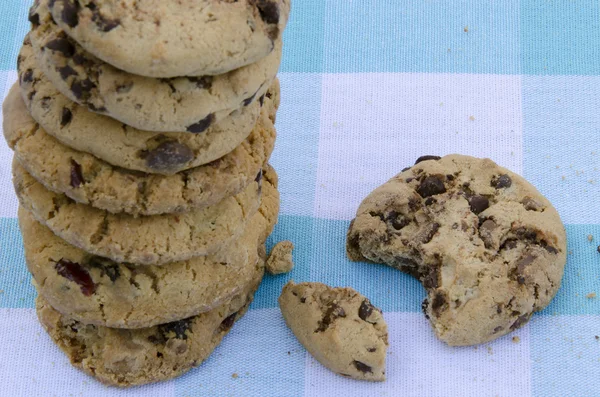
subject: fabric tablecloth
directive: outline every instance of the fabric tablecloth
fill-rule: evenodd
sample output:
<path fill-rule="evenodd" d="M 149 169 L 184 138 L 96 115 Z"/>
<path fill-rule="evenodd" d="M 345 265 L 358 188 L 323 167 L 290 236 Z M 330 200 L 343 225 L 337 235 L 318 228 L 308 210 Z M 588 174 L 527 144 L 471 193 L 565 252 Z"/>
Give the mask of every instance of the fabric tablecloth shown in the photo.
<path fill-rule="evenodd" d="M 282 203 L 279 223 L 268 244 L 287 239 L 294 241 L 296 267 L 291 274 L 266 277 L 248 314 L 202 366 L 173 381 L 124 391 L 107 387 L 71 367 L 64 355 L 54 346 L 37 321 L 33 307 L 35 292 L 27 272 L 16 218 L 17 200 L 12 188 L 10 170 L 12 152 L 0 142 L 0 395 L 5 396 L 306 396 L 329 395 L 360 396 L 600 396 L 600 190 L 600 0 L 294 0 L 291 18 L 285 37 L 285 50 L 281 69 L 282 103 L 277 122 L 279 135 L 272 163 L 279 173 Z M 527 178 L 553 202 L 567 227 L 569 252 L 563 285 L 551 305 L 520 330 L 496 341 L 476 347 L 451 348 L 436 340 L 419 307 L 426 294 L 416 279 L 385 266 L 349 262 L 345 255 L 345 233 L 359 203 L 370 191 L 425 154 L 442 154 L 459 153 L 490 158 Z M 309 356 L 286 327 L 276 304 L 280 290 L 289 279 L 355 287 L 383 309 L 391 335 L 386 382 L 377 384 L 356 382 L 332 374 Z M 0 5 L 0 94 L 5 95 L 16 78 L 15 61 L 22 38 L 28 29 L 27 12 L 31 0 L 1 0 Z"/>

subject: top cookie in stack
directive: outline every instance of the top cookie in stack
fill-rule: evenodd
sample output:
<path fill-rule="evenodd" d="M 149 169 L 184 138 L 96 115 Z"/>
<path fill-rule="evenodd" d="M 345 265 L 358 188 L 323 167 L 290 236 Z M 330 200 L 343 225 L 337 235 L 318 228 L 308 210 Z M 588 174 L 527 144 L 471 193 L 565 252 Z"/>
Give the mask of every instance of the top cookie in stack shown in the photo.
<path fill-rule="evenodd" d="M 3 106 L 5 139 L 16 154 L 13 165 L 14 185 L 22 207 L 19 212 L 27 263 L 39 289 L 38 315 L 52 338 L 71 358 L 72 363 L 106 383 L 126 386 L 175 377 L 204 360 L 248 307 L 264 273 L 265 241 L 277 220 L 279 202 L 276 173 L 268 163 L 277 136 L 274 125 L 279 104 L 279 85 L 276 75 L 281 61 L 282 35 L 290 9 L 289 0 L 190 1 L 132 0 L 36 0 L 28 15 L 32 26 L 18 57 L 19 85 L 12 88 Z"/>

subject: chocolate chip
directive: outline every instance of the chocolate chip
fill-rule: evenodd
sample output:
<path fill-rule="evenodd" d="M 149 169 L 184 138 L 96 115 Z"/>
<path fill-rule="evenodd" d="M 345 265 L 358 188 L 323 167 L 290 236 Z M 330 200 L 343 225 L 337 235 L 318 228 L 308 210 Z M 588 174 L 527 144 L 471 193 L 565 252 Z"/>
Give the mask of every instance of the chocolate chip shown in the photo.
<path fill-rule="evenodd" d="M 120 273 L 119 266 L 115 263 L 108 259 L 100 257 L 92 257 L 88 262 L 90 266 L 96 268 L 100 269 L 102 275 L 108 276 L 111 281 L 114 282 L 120 277 Z"/>
<path fill-rule="evenodd" d="M 372 373 L 372 368 L 366 364 L 363 363 L 359 361 L 354 360 L 353 363 L 357 370 L 364 373 Z"/>
<path fill-rule="evenodd" d="M 497 310 L 497 314 L 501 314 L 502 312 L 502 307 L 499 303 L 497 306 L 496 312 Z"/>
<path fill-rule="evenodd" d="M 510 327 L 511 330 L 515 330 L 515 329 L 519 328 L 528 322 L 531 316 L 531 314 L 526 314 L 519 316 L 517 319 Z"/>
<path fill-rule="evenodd" d="M 383 214 L 378 212 L 374 212 L 372 211 L 368 213 L 370 216 L 379 218 L 381 221 L 385 221 L 385 218 Z"/>
<path fill-rule="evenodd" d="M 377 348 L 367 348 L 367 351 L 371 353 L 376 352 L 377 350 Z"/>
<path fill-rule="evenodd" d="M 536 240 L 537 238 L 537 234 L 535 231 L 528 229 L 524 227 L 520 227 L 515 230 L 515 232 L 519 238 L 530 240 Z"/>
<path fill-rule="evenodd" d="M 425 203 L 424 201 L 425 206 L 429 206 L 435 203 L 437 203 L 437 200 L 433 199 L 435 198 L 429 197 L 425 200 Z"/>
<path fill-rule="evenodd" d="M 78 74 L 77 73 L 73 68 L 68 65 L 66 65 L 66 66 L 58 68 L 57 69 L 63 80 L 67 80 L 69 76 L 75 76 Z"/>
<path fill-rule="evenodd" d="M 52 99 L 51 97 L 43 97 L 40 102 L 42 109 L 47 110 L 49 109 L 50 105 L 50 103 Z"/>
<path fill-rule="evenodd" d="M 24 82 L 29 83 L 33 81 L 33 70 L 31 69 L 27 69 L 22 75 L 21 81 Z"/>
<path fill-rule="evenodd" d="M 364 321 L 368 321 L 367 320 L 373 312 L 375 309 L 373 305 L 368 301 L 370 300 L 365 299 L 361 304 L 361 305 L 358 312 L 359 317 Z"/>
<path fill-rule="evenodd" d="M 438 288 L 439 284 L 440 266 L 429 266 L 427 274 L 424 278 L 423 276 L 422 279 L 423 287 L 427 289 L 434 289 Z"/>
<path fill-rule="evenodd" d="M 421 162 L 431 160 L 440 160 L 441 158 L 440 156 L 430 155 L 425 155 L 420 157 L 415 161 L 415 165 Z"/>
<path fill-rule="evenodd" d="M 500 248 L 500 250 L 508 249 L 507 250 L 513 249 L 517 247 L 517 240 L 513 239 L 507 239 Z"/>
<path fill-rule="evenodd" d="M 175 334 L 174 338 L 186 340 L 188 336 L 187 335 L 186 331 L 188 331 L 191 325 L 192 318 L 187 318 L 189 319 L 185 319 L 169 323 L 159 325 L 158 327 L 161 333 L 167 338 L 171 338 L 171 333 Z"/>
<path fill-rule="evenodd" d="M 493 178 L 491 182 L 491 186 L 496 188 L 499 189 L 504 188 L 508 188 L 512 185 L 512 181 L 510 177 L 505 174 L 498 177 Z"/>
<path fill-rule="evenodd" d="M 67 279 L 76 283 L 80 286 L 81 292 L 86 296 L 90 296 L 95 293 L 96 287 L 88 271 L 78 263 L 63 259 L 60 259 L 55 265 L 55 269 L 59 275 Z"/>
<path fill-rule="evenodd" d="M 427 309 L 429 305 L 429 302 L 427 298 L 422 302 L 421 307 L 423 313 L 427 319 L 430 319 L 429 315 L 427 313 Z"/>
<path fill-rule="evenodd" d="M 237 312 L 230 315 L 224 319 L 221 323 L 219 327 L 219 332 L 225 332 L 229 330 L 234 324 L 237 316 Z"/>
<path fill-rule="evenodd" d="M 85 181 L 82 174 L 82 170 L 81 165 L 76 162 L 75 160 L 71 159 L 70 181 L 70 185 L 74 188 L 77 188 L 81 186 Z"/>
<path fill-rule="evenodd" d="M 87 59 L 84 55 L 80 53 L 75 53 L 72 58 L 73 62 L 77 65 L 82 65 L 85 63 L 87 63 Z"/>
<path fill-rule="evenodd" d="M 215 117 L 214 114 L 209 114 L 208 116 L 198 122 L 187 127 L 187 131 L 190 132 L 195 133 L 199 133 L 203 132 L 210 127 L 210 126 L 214 121 Z"/>
<path fill-rule="evenodd" d="M 395 211 L 391 211 L 387 216 L 387 220 L 390 224 L 395 230 L 400 230 L 402 229 L 409 224 L 410 224 L 410 220 L 408 218 L 401 214 Z"/>
<path fill-rule="evenodd" d="M 440 228 L 440 224 L 436 223 L 432 223 L 432 224 L 427 225 L 424 229 L 420 238 L 421 243 L 425 244 L 430 242 L 439 229 Z"/>
<path fill-rule="evenodd" d="M 306 298 L 305 297 L 301 297 L 300 299 L 300 303 L 306 303 Z"/>
<path fill-rule="evenodd" d="M 145 153 L 145 160 L 148 167 L 154 170 L 166 170 L 175 166 L 179 166 L 187 163 L 194 158 L 194 152 L 187 146 L 176 141 L 167 141 L 162 143 L 157 147 Z"/>
<path fill-rule="evenodd" d="M 37 26 L 41 25 L 40 24 L 39 14 L 36 13 L 36 7 L 34 6 L 32 6 L 29 11 L 28 18 L 29 22 L 33 24 L 31 25 Z"/>
<path fill-rule="evenodd" d="M 94 10 L 92 16 L 92 20 L 96 25 L 99 30 L 103 32 L 109 32 L 115 28 L 120 25 L 120 20 L 116 19 L 112 19 L 105 17 L 98 12 L 100 11 Z"/>
<path fill-rule="evenodd" d="M 318 328 L 314 331 L 315 333 L 322 332 L 329 328 L 329 327 L 337 318 L 342 317 L 346 317 L 346 313 L 342 307 L 332 302 L 328 307 L 324 314 L 323 318 L 318 323 Z"/>
<path fill-rule="evenodd" d="M 426 198 L 435 195 L 441 194 L 446 192 L 445 186 L 442 180 L 441 180 L 436 176 L 429 176 L 423 180 L 417 190 L 418 193 L 424 198 Z"/>
<path fill-rule="evenodd" d="M 83 80 L 77 80 L 73 81 L 70 88 L 74 96 L 79 100 L 86 101 L 91 95 L 90 91 L 95 88 L 95 84 L 91 82 L 90 78 L 87 78 Z"/>
<path fill-rule="evenodd" d="M 76 1 L 72 0 L 65 0 L 61 3 L 63 3 L 63 7 L 61 15 L 61 18 L 65 24 L 72 28 L 78 25 L 78 13 L 79 5 Z"/>
<path fill-rule="evenodd" d="M 453 181 L 455 178 L 455 176 L 450 174 L 448 174 L 447 176 L 446 174 L 446 179 L 449 181 Z"/>
<path fill-rule="evenodd" d="M 60 123 L 62 129 L 64 127 L 71 122 L 72 118 L 72 112 L 67 108 L 65 107 L 62 109 L 62 113 Z"/>
<path fill-rule="evenodd" d="M 501 331 L 502 329 L 503 331 L 503 327 L 501 326 L 499 326 L 495 328 L 493 332 L 495 334 Z"/>
<path fill-rule="evenodd" d="M 532 263 L 534 262 L 537 257 L 537 256 L 530 253 L 528 253 L 517 261 L 516 265 L 517 267 L 517 273 L 521 276 L 524 272 L 526 267 Z M 524 284 L 524 280 L 523 282 L 519 282 L 520 284 Z"/>
<path fill-rule="evenodd" d="M 197 87 L 201 89 L 209 89 L 212 87 L 213 77 L 211 76 L 204 76 L 200 77 L 187 77 L 188 80 L 196 84 Z"/>
<path fill-rule="evenodd" d="M 470 197 L 469 202 L 470 208 L 473 213 L 478 214 L 484 211 L 488 208 L 489 208 L 489 201 L 487 197 L 478 195 L 477 195 Z"/>
<path fill-rule="evenodd" d="M 256 5 L 259 11 L 261 18 L 265 23 L 270 24 L 278 24 L 280 16 L 279 8 L 277 4 L 268 0 L 257 0 Z"/>
<path fill-rule="evenodd" d="M 446 297 L 444 293 L 442 292 L 436 292 L 434 298 L 432 302 L 431 308 L 434 313 L 437 317 L 439 317 L 442 311 L 446 309 L 448 305 Z"/>
<path fill-rule="evenodd" d="M 543 248 L 548 252 L 552 254 L 558 254 L 558 250 L 555 248 L 549 245 L 548 244 L 545 240 L 541 240 L 540 243 Z"/>
<path fill-rule="evenodd" d="M 260 183 L 262 181 L 263 175 L 263 171 L 261 171 L 263 170 L 259 171 L 255 179 L 255 182 Z"/>
<path fill-rule="evenodd" d="M 60 52 L 66 57 L 72 57 L 75 53 L 75 48 L 68 39 L 64 38 L 57 38 L 46 43 L 45 47 L 53 51 Z"/>
<path fill-rule="evenodd" d="M 405 172 L 411 169 L 413 167 L 406 167 L 402 169 L 401 172 Z"/>
<path fill-rule="evenodd" d="M 259 99 L 260 106 L 262 107 L 264 104 L 265 95 L 262 95 Z"/>

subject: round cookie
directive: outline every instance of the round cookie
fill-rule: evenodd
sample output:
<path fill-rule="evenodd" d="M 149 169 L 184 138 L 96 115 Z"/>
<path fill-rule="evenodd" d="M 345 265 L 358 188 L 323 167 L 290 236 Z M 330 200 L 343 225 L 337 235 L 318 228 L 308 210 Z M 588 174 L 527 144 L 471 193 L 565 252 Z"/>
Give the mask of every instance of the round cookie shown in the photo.
<path fill-rule="evenodd" d="M 44 130 L 71 148 L 89 153 L 113 165 L 128 169 L 168 175 L 213 161 L 230 152 L 244 140 L 251 132 L 261 111 L 260 106 L 264 103 L 263 111 L 267 111 L 273 120 L 279 104 L 279 84 L 276 78 L 266 95 L 248 106 L 235 111 L 220 122 L 211 126 L 204 133 L 172 132 L 161 133 L 139 130 L 106 116 L 91 112 L 61 94 L 38 68 L 30 45 L 24 45 L 19 56 L 20 69 L 25 71 L 20 76 L 20 84 L 24 93 L 23 98 L 31 115 Z"/>
<path fill-rule="evenodd" d="M 90 206 L 75 202 L 63 194 L 55 193 L 47 189 L 24 170 L 18 162 L 13 161 L 13 182 L 21 204 L 30 211 L 36 220 L 50 228 L 54 233 L 72 245 L 92 254 L 112 259 L 117 262 L 126 262 L 144 265 L 162 265 L 170 262 L 187 260 L 193 257 L 212 254 L 221 247 L 229 244 L 241 234 L 246 224 L 260 206 L 261 180 L 252 183 L 240 194 L 226 198 L 213 206 L 180 214 L 171 214 L 137 217 L 125 214 L 113 214 Z"/>
<path fill-rule="evenodd" d="M 280 38 L 286 25 L 290 10 L 290 0 L 247 0 L 225 1 L 200 0 L 166 3 L 160 0 L 127 1 L 105 0 L 57 0 L 49 2 L 55 21 L 71 36 L 90 52 L 116 67 L 134 74 L 156 77 L 194 76 L 222 74 L 245 65 L 256 62 L 270 53 L 273 49 L 275 40 Z M 40 17 L 33 8 L 29 20 L 36 25 Z"/>
<path fill-rule="evenodd" d="M 333 288 L 321 283 L 306 283 L 296 284 L 292 281 L 285 285 L 279 298 L 280 309 L 287 325 L 302 344 L 321 364 L 340 375 L 360 380 L 385 381 L 385 364 L 388 341 L 387 326 L 380 310 L 374 307 L 367 298 L 351 288 Z"/>
<path fill-rule="evenodd" d="M 40 295 L 37 299 L 36 307 L 39 320 L 51 338 L 69 358 L 73 365 L 106 384 L 123 387 L 145 384 L 173 378 L 179 376 L 196 366 L 209 357 L 214 349 L 237 321 L 245 314 L 262 277 L 262 270 L 260 276 L 249 285 L 244 292 L 236 296 L 228 302 L 212 310 L 187 319 L 147 328 L 130 330 L 83 324 L 53 309 Z"/>
<path fill-rule="evenodd" d="M 191 77 L 181 77 L 166 79 L 151 78 L 130 74 L 101 61 L 85 51 L 53 23 L 49 15 L 43 12 L 45 8 L 43 0 L 38 9 L 40 25 L 35 25 L 24 42 L 24 46 L 31 42 L 38 66 L 58 90 L 73 101 L 85 106 L 91 111 L 109 116 L 135 128 L 151 131 L 186 131 L 200 134 L 213 124 L 220 121 L 239 108 L 249 105 L 265 93 L 278 71 L 281 59 L 282 41 L 278 40 L 272 53 L 259 61 L 227 73 L 215 76 Z M 28 73 L 21 62 L 19 73 Z"/>
<path fill-rule="evenodd" d="M 158 132 L 142 131 L 126 125 L 106 116 L 91 112 L 62 95 L 36 66 L 33 58 L 26 55 L 32 48 L 24 45 L 21 52 L 20 60 L 24 70 L 32 73 L 20 76 L 21 87 L 25 94 L 23 98 L 32 117 L 49 133 L 65 144 L 77 150 L 89 153 L 113 165 L 139 171 L 168 175 L 211 162 L 230 152 L 244 140 L 251 132 L 261 111 L 267 112 L 274 121 L 278 104 L 271 99 L 279 100 L 279 84 L 275 80 L 266 95 L 248 106 L 235 111 L 220 122 L 209 127 L 205 132 L 198 134 L 183 132 Z"/>
<path fill-rule="evenodd" d="M 534 312 L 541 310 L 549 304 L 560 286 L 566 260 L 566 234 L 558 213 L 549 201 L 523 178 L 489 160 L 459 155 L 450 155 L 445 157 L 423 156 L 415 164 L 372 192 L 360 205 L 355 219 L 351 222 L 347 238 L 347 253 L 351 260 L 367 260 L 396 267 L 419 278 L 429 295 L 422 306 L 438 338 L 450 345 L 470 345 L 488 342 L 510 332 L 526 323 Z"/>
<path fill-rule="evenodd" d="M 22 206 L 19 210 L 19 223 L 24 243 L 27 266 L 36 281 L 39 293 L 57 310 L 78 321 L 88 324 L 130 329 L 148 327 L 196 315 L 213 309 L 242 291 L 265 265 L 258 255 L 258 247 L 265 242 L 258 239 L 276 223 L 277 213 L 268 220 L 259 212 L 252 217 L 240 239 L 220 249 L 213 255 L 193 258 L 186 261 L 176 262 L 163 266 L 138 266 L 127 263 L 118 263 L 93 255 L 74 247 L 56 236 L 46 227 L 37 222 Z"/>
<path fill-rule="evenodd" d="M 89 154 L 71 149 L 47 134 L 29 115 L 19 95 L 12 90 L 3 104 L 3 131 L 8 144 L 27 171 L 51 190 L 65 194 L 75 201 L 115 213 L 124 212 L 135 215 L 152 215 L 177 212 L 185 212 L 215 204 L 227 197 L 237 194 L 255 179 L 263 165 L 270 156 L 274 146 L 276 132 L 271 120 L 263 112 L 250 136 L 232 152 L 209 164 L 168 176 L 135 172 L 112 166 Z"/>

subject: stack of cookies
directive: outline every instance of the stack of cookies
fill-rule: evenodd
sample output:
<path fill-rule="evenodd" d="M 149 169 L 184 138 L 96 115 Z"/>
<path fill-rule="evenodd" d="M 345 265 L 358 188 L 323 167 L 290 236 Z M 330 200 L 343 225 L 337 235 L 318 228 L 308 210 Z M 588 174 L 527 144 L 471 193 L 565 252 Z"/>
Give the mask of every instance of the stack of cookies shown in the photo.
<path fill-rule="evenodd" d="M 137 385 L 175 377 L 204 361 L 248 307 L 261 280 L 266 256 L 264 243 L 276 223 L 279 206 L 276 173 L 268 163 L 276 137 L 274 123 L 279 101 L 279 86 L 276 77 L 281 58 L 282 36 L 290 9 L 289 0 L 190 1 L 36 0 L 28 16 L 32 26 L 18 57 L 19 84 L 14 85 L 4 103 L 4 134 L 16 157 L 13 163 L 14 186 L 20 201 L 19 217 L 28 267 L 38 290 L 37 311 L 40 320 L 56 344 L 69 356 L 73 364 L 106 383 L 121 386 Z"/>

